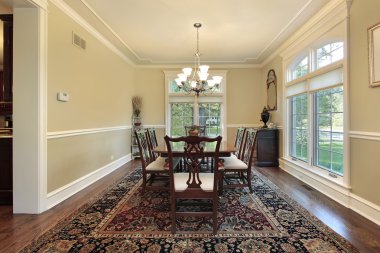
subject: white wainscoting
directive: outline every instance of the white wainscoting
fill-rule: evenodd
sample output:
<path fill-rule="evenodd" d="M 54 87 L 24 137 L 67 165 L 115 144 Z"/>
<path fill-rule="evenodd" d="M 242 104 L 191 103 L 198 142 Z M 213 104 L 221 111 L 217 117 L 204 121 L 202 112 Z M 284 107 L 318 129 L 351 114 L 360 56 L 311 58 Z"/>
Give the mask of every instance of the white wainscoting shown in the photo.
<path fill-rule="evenodd" d="M 366 200 L 356 195 L 351 193 L 350 190 L 344 187 L 328 181 L 317 175 L 310 173 L 293 163 L 281 158 L 280 161 L 280 168 L 307 184 L 316 189 L 325 195 L 336 201 L 346 207 L 351 209 L 361 215 L 370 220 L 380 226 L 380 206 Z"/>
<path fill-rule="evenodd" d="M 112 172 L 119 168 L 131 160 L 131 153 L 124 156 L 80 178 L 47 194 L 46 205 L 46 210 L 47 210 L 58 204 L 78 192 L 95 182 Z M 67 138 L 68 137 L 106 132 L 117 131 L 131 129 L 131 125 L 127 126 L 120 126 L 99 128 L 83 129 L 63 131 L 51 132 L 47 132 L 47 139 Z"/>
<path fill-rule="evenodd" d="M 116 160 L 78 179 L 47 194 L 47 209 L 49 209 L 63 201 L 90 185 L 112 172 L 119 168 L 131 160 L 131 154 L 129 154 Z"/>

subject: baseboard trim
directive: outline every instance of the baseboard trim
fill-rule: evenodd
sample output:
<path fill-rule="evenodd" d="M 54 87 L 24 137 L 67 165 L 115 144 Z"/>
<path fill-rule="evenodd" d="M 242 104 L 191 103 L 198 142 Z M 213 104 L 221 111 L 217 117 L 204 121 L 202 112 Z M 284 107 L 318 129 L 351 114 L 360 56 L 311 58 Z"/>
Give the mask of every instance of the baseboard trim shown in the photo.
<path fill-rule="evenodd" d="M 119 168 L 123 165 L 130 161 L 131 161 L 131 154 L 122 157 L 84 176 L 74 181 L 51 192 L 47 194 L 47 203 L 45 211 L 51 208 L 65 200 L 83 189 L 97 181 L 112 172 Z"/>
<path fill-rule="evenodd" d="M 373 203 L 369 201 L 354 194 L 350 194 L 350 209 L 351 209 L 364 217 L 380 226 L 380 206 Z"/>
<path fill-rule="evenodd" d="M 380 207 L 377 205 L 354 194 L 351 193 L 350 190 L 343 187 L 336 186 L 335 184 L 326 182 L 321 180 L 317 177 L 313 177 L 302 171 L 302 169 L 297 168 L 297 165 L 291 163 L 283 159 L 280 159 L 280 168 L 286 172 L 319 191 L 323 194 L 334 200 L 340 204 L 354 211 L 359 214 L 378 225 L 380 225 Z"/>

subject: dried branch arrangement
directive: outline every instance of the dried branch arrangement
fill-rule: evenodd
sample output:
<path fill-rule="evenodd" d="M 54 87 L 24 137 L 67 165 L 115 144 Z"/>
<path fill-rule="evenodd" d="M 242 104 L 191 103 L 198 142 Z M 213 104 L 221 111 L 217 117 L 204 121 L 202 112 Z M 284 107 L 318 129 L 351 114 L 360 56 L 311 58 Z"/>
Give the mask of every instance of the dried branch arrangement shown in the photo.
<path fill-rule="evenodd" d="M 139 96 L 133 96 L 132 99 L 133 112 L 136 117 L 140 117 L 139 116 L 141 112 L 142 104 L 142 98 Z"/>

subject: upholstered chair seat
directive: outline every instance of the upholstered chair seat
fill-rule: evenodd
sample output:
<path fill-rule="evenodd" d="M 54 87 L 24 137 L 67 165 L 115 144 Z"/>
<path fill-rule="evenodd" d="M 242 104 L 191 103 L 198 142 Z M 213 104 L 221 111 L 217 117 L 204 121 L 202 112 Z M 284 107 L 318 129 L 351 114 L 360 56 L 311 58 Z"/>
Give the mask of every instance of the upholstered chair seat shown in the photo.
<path fill-rule="evenodd" d="M 230 156 L 232 157 L 227 157 L 223 158 L 224 162 L 223 167 L 228 170 L 244 170 L 248 169 L 248 165 L 241 160 L 236 157 L 236 156 L 234 157 Z"/>
<path fill-rule="evenodd" d="M 212 192 L 214 187 L 214 174 L 212 173 L 199 173 L 199 178 L 202 183 L 199 187 L 204 191 L 208 192 Z M 176 192 L 180 192 L 185 191 L 188 187 L 188 186 L 187 182 L 189 178 L 189 174 L 187 173 L 175 173 L 174 176 L 174 182 L 175 190 Z M 198 180 L 195 181 L 198 183 Z"/>

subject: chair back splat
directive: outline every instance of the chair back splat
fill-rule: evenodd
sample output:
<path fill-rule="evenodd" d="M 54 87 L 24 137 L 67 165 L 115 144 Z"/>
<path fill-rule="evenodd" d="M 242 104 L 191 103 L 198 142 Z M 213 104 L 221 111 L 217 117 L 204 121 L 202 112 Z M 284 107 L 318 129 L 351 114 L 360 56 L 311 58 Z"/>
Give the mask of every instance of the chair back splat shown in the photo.
<path fill-rule="evenodd" d="M 170 189 L 171 209 L 172 233 L 175 233 L 176 229 L 176 218 L 179 216 L 208 216 L 212 217 L 213 223 L 213 233 L 216 234 L 217 230 L 217 213 L 218 191 L 218 186 L 220 175 L 218 169 L 218 163 L 214 163 L 213 173 L 207 173 L 201 172 L 201 164 L 205 157 L 205 145 L 209 145 L 209 143 L 214 143 L 212 152 L 214 161 L 218 161 L 220 145 L 222 138 L 221 136 L 212 138 L 201 136 L 190 136 L 174 138 L 165 135 L 165 141 L 167 146 L 169 163 Z M 185 199 L 208 199 L 211 203 L 211 211 L 207 211 L 201 208 L 199 212 L 192 209 L 187 211 L 182 209 L 178 209 L 178 200 L 182 200 Z M 187 172 L 181 173 L 174 173 L 174 168 L 172 147 L 173 143 L 183 142 L 184 147 L 183 158 Z"/>
<path fill-rule="evenodd" d="M 147 129 L 148 133 L 150 149 L 150 154 L 153 159 L 156 159 L 158 156 L 158 154 L 153 152 L 153 149 L 157 147 L 158 145 L 157 139 L 156 135 L 155 130 L 154 128 L 149 128 Z"/>
<path fill-rule="evenodd" d="M 246 128 L 241 127 L 237 129 L 235 143 L 234 147 L 235 145 L 236 150 L 235 154 L 237 158 L 241 159 L 241 154 L 244 143 L 244 139 L 246 130 Z"/>

